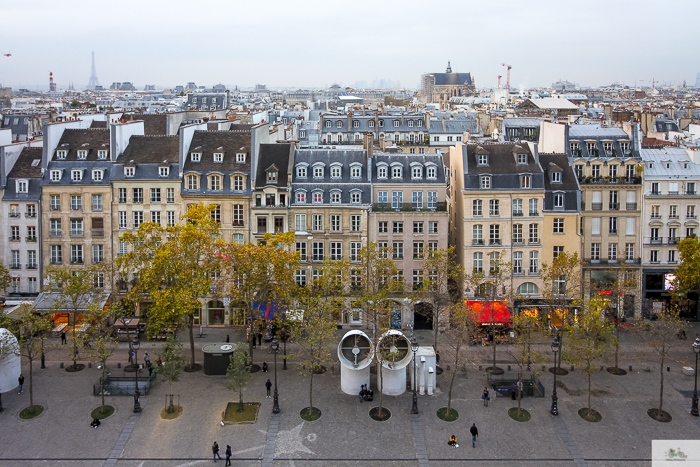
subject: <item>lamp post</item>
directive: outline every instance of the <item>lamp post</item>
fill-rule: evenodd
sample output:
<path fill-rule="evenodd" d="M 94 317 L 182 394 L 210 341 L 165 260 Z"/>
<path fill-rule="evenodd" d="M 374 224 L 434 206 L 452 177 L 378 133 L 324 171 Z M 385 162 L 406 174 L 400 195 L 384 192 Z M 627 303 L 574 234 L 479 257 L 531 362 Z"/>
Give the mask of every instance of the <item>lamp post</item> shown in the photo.
<path fill-rule="evenodd" d="M 556 379 L 557 373 L 555 370 L 554 375 L 554 382 L 552 396 L 552 403 L 550 413 L 554 416 L 558 416 L 558 403 L 556 387 Z M 554 360 L 555 358 L 554 366 L 556 371 L 556 366 L 557 352 L 559 351 L 560 345 L 559 341 L 558 336 L 555 336 L 553 343 L 551 345 L 552 350 L 554 354 Z"/>
<path fill-rule="evenodd" d="M 414 414 L 418 414 L 419 412 L 417 402 L 417 381 L 416 358 L 416 354 L 419 347 L 418 341 L 415 336 L 410 340 L 411 349 L 413 352 L 413 365 L 414 369 L 413 376 L 413 403 L 411 413 Z"/>
<path fill-rule="evenodd" d="M 140 346 L 140 343 L 138 339 L 134 339 L 131 344 L 134 354 L 135 376 L 135 385 L 134 404 L 133 413 L 140 413 L 141 409 L 139 397 L 140 395 L 138 387 L 138 371 L 139 369 L 137 361 L 137 352 Z"/>
<path fill-rule="evenodd" d="M 283 370 L 287 370 L 287 358 L 286 350 L 287 338 L 286 329 L 283 331 L 285 332 L 283 341 L 283 345 L 284 351 L 283 349 L 284 354 L 283 363 Z"/>
<path fill-rule="evenodd" d="M 698 356 L 700 353 L 700 338 L 696 338 L 692 345 L 695 356 L 695 369 L 694 373 L 695 379 L 694 390 L 692 400 L 692 408 L 690 412 L 692 416 L 698 417 L 700 414 L 698 407 L 697 377 L 698 363 Z"/>
<path fill-rule="evenodd" d="M 273 339 L 271 344 L 274 354 L 275 378 L 275 384 L 273 404 L 273 413 L 276 414 L 280 412 L 278 397 L 277 377 L 276 370 L 276 356 L 279 350 L 279 343 L 277 339 Z"/>

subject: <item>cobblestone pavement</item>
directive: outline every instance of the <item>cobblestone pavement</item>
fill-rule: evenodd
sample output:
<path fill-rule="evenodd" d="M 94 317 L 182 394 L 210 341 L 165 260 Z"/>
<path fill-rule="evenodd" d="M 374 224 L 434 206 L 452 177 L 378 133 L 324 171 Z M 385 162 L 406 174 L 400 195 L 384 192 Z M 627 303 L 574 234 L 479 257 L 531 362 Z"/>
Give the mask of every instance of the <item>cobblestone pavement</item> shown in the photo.
<path fill-rule="evenodd" d="M 645 357 L 628 350 L 620 364 L 633 364 L 634 370 L 625 376 L 613 376 L 602 370 L 594 376 L 592 406 L 604 416 L 600 423 L 587 423 L 576 412 L 586 404 L 585 379 L 577 370 L 558 378 L 559 420 L 549 415 L 552 375 L 545 371 L 540 374 L 546 398 L 525 398 L 521 405 L 533 415 L 531 421 L 522 424 L 509 418 L 507 412 L 516 402 L 496 396 L 486 408 L 480 398 L 486 377 L 474 366 L 456 376 L 453 392 L 453 407 L 460 413 L 457 422 L 440 422 L 435 412 L 447 403 L 448 371 L 439 376 L 435 397 L 419 396 L 419 425 L 411 418 L 411 394 L 383 398 L 384 406 L 393 411 L 390 420 L 378 423 L 368 416 L 369 408 L 378 405 L 378 396 L 372 404 L 359 402 L 357 396 L 342 394 L 337 370 L 314 377 L 314 402 L 324 415 L 316 422 L 304 422 L 298 414 L 308 403 L 308 380 L 301 378 L 293 361 L 285 372 L 280 362 L 277 367 L 281 409 L 272 465 L 301 467 L 390 466 L 402 467 L 423 465 L 536 466 L 649 466 L 652 439 L 696 439 L 700 421 L 688 414 L 694 378 L 683 375 L 677 358 L 672 359 L 666 381 L 664 408 L 674 417 L 671 423 L 657 423 L 645 413 L 658 404 L 658 366 L 650 362 L 651 372 L 643 371 Z M 216 440 L 223 449 L 231 444 L 236 466 L 261 466 L 270 429 L 272 400 L 265 398 L 264 380 L 273 378 L 271 357 L 262 351 L 254 355 L 258 364 L 265 358 L 270 366 L 271 373 L 255 373 L 244 391 L 244 400 L 262 402 L 258 418 L 254 424 L 221 426 L 218 420 L 228 401 L 237 401 L 237 396 L 225 388 L 225 377 L 185 372 L 173 389 L 185 411 L 176 420 L 163 420 L 159 417 L 169 391 L 167 384 L 156 382 L 140 415 L 132 415 L 133 399 L 128 397 L 109 397 L 107 402 L 118 409 L 96 430 L 89 427 L 90 411 L 100 405 L 99 397 L 92 396 L 92 385 L 98 382 L 100 371 L 94 366 L 77 373 L 68 373 L 58 367 L 63 358 L 58 351 L 47 356 L 47 370 L 35 369 L 35 401 L 47 408 L 37 420 L 21 421 L 17 413 L 28 404 L 28 381 L 23 394 L 10 391 L 2 394 L 3 411 L 0 415 L 0 467 L 46 465 L 86 467 L 113 465 L 120 467 L 193 466 L 212 462 L 210 446 Z M 205 330 L 206 337 L 195 340 L 198 347 L 207 342 L 220 341 L 229 333 L 233 342 L 241 338 L 236 331 Z M 468 429 L 475 422 L 480 432 L 476 449 L 471 448 Z M 459 437 L 460 449 L 450 449 L 446 443 L 452 433 Z M 160 344 L 143 343 L 153 361 Z M 114 361 L 126 360 L 126 344 L 121 344 Z M 507 366 L 507 354 L 498 352 L 499 365 Z M 423 343 L 433 342 L 428 333 L 418 333 Z M 114 374 L 121 374 L 114 363 L 109 365 Z M 117 459 L 113 454 L 123 446 Z M 489 356 L 478 360 L 486 364 Z M 690 340 L 680 345 L 690 347 Z"/>

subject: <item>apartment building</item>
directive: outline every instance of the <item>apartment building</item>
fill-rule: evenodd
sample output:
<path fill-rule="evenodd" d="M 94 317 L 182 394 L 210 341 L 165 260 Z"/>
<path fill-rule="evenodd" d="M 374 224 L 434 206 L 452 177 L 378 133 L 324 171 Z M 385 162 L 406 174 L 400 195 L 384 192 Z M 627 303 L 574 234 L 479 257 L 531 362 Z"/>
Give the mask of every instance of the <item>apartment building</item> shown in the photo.
<path fill-rule="evenodd" d="M 390 140 L 400 145 L 417 145 L 424 144 L 428 135 L 427 115 L 418 113 L 382 114 L 376 112 L 373 114 L 348 112 L 347 114 L 327 113 L 319 116 L 320 137 L 323 144 L 363 144 L 365 133 L 372 133 L 374 140 Z"/>
<path fill-rule="evenodd" d="M 112 256 L 112 248 L 109 234 L 112 230 L 111 219 L 109 211 L 112 202 L 110 182 L 110 129 L 98 129 L 66 128 L 61 126 L 56 133 L 61 135 L 56 145 L 45 145 L 43 155 L 47 165 L 43 173 L 41 203 L 43 207 L 41 233 L 43 265 L 80 265 L 99 263 Z"/>
<path fill-rule="evenodd" d="M 643 210 L 642 218 L 646 221 L 641 225 L 643 242 L 641 255 L 642 271 L 643 313 L 647 314 L 660 311 L 672 301 L 669 292 L 674 275 L 674 271 L 680 260 L 677 244 L 685 238 L 698 236 L 698 215 L 700 208 L 700 165 L 695 152 L 682 148 L 666 147 L 662 149 L 641 149 L 641 157 L 644 163 Z M 696 293 L 690 293 L 688 297 L 680 303 L 679 310 L 683 318 L 698 319 L 698 297 Z"/>
<path fill-rule="evenodd" d="M 253 198 L 251 205 L 249 217 L 251 225 L 251 242 L 261 242 L 265 233 L 284 233 L 290 229 L 290 205 L 291 187 L 295 148 L 293 144 L 285 143 L 278 144 L 259 144 L 259 157 L 253 161 L 255 178 L 253 182 Z"/>
<path fill-rule="evenodd" d="M 493 272 L 498 261 L 513 264 L 509 286 L 517 295 L 536 297 L 540 295 L 541 282 L 540 273 L 542 258 L 542 238 L 544 231 L 544 221 L 545 175 L 540 164 L 536 146 L 529 143 L 523 144 L 505 143 L 477 145 L 457 143 L 450 151 L 450 170 L 454 171 L 456 184 L 454 206 L 456 216 L 454 242 L 458 259 L 468 273 L 481 272 L 487 277 Z M 466 297 L 478 295 L 479 291 L 469 290 Z M 500 296 L 504 291 L 498 290 L 496 294 Z"/>
<path fill-rule="evenodd" d="M 251 161 L 251 131 L 195 131 L 190 143 L 188 152 L 184 156 L 183 177 L 181 190 L 183 203 L 187 205 L 201 203 L 217 206 L 211 214 L 220 223 L 222 238 L 226 241 L 235 241 L 242 244 L 251 241 L 250 206 L 252 192 Z"/>
<path fill-rule="evenodd" d="M 572 160 L 573 167 L 580 184 L 582 201 L 580 231 L 583 238 L 583 249 L 582 258 L 585 264 L 583 268 L 584 292 L 587 296 L 598 291 L 609 292 L 609 284 L 615 282 L 628 284 L 617 306 L 619 316 L 639 317 L 641 312 L 641 264 L 642 180 L 643 166 L 640 156 L 639 138 L 630 138 L 621 128 L 610 128 L 597 125 L 572 125 L 567 128 L 566 141 L 567 154 Z"/>
<path fill-rule="evenodd" d="M 6 216 L 2 224 L 2 234 L 5 238 L 7 247 L 3 251 L 3 264 L 10 270 L 12 281 L 8 291 L 10 296 L 36 296 L 40 288 L 42 273 L 41 248 L 41 188 L 42 168 L 41 164 L 42 148 L 24 147 L 7 176 L 3 198 L 4 211 Z"/>
<path fill-rule="evenodd" d="M 430 252 L 448 247 L 448 232 L 449 222 L 447 205 L 446 172 L 441 155 L 417 154 L 378 154 L 371 156 L 372 206 L 369 216 L 369 241 L 377 242 L 380 248 L 391 248 L 398 273 L 397 281 L 405 283 L 404 289 L 395 292 L 396 311 L 401 310 L 392 320 L 392 325 L 398 328 L 412 326 L 416 329 L 437 329 L 446 326 L 446 322 L 434 323 L 430 305 L 410 302 L 408 295 L 423 282 L 429 273 L 424 267 L 424 260 Z"/>

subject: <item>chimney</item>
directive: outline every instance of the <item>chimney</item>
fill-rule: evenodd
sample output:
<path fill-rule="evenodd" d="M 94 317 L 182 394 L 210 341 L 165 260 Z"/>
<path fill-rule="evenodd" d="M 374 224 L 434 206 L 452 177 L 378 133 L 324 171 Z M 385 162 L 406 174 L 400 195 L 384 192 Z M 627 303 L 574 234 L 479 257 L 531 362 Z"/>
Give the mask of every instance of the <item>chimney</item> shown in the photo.
<path fill-rule="evenodd" d="M 367 152 L 367 157 L 368 159 L 372 158 L 373 154 L 373 133 L 371 132 L 366 132 L 365 134 L 364 132 L 363 145 L 364 148 Z"/>
<path fill-rule="evenodd" d="M 446 121 L 445 117 L 443 117 L 442 122 L 442 127 L 444 133 L 446 130 Z"/>
<path fill-rule="evenodd" d="M 404 114 L 402 111 L 401 116 L 401 124 L 403 127 L 405 123 L 404 118 Z"/>
<path fill-rule="evenodd" d="M 427 111 L 424 115 L 425 125 L 426 129 L 429 130 L 430 128 L 430 116 L 428 112 Z"/>
<path fill-rule="evenodd" d="M 349 111 L 347 115 L 347 130 L 348 132 L 352 131 L 352 120 L 353 112 L 351 111 Z"/>
<path fill-rule="evenodd" d="M 640 127 L 639 123 L 634 123 L 631 130 L 632 134 L 632 146 L 634 151 L 638 153 L 641 151 Z"/>
<path fill-rule="evenodd" d="M 323 131 L 324 123 L 324 116 L 321 114 L 319 114 L 319 128 L 322 132 Z"/>

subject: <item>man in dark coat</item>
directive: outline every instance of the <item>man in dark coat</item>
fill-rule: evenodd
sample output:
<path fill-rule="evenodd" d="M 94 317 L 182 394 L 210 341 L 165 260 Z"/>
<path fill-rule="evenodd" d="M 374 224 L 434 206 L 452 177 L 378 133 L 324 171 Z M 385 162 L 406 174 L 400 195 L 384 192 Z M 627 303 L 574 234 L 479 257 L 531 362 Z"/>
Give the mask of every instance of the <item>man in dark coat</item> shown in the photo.
<path fill-rule="evenodd" d="M 471 428 L 470 427 L 470 432 L 472 436 L 473 449 L 475 446 L 476 439 L 478 436 L 478 430 L 474 422 Z"/>

